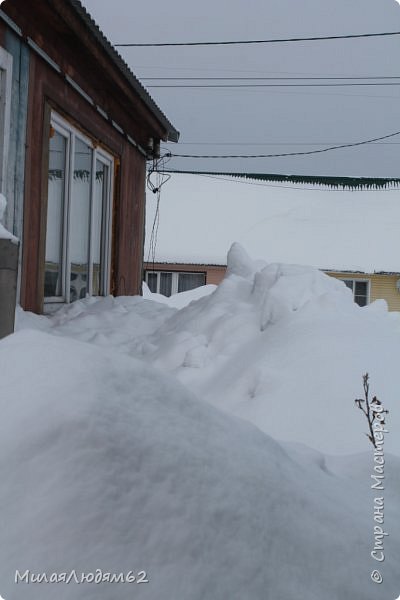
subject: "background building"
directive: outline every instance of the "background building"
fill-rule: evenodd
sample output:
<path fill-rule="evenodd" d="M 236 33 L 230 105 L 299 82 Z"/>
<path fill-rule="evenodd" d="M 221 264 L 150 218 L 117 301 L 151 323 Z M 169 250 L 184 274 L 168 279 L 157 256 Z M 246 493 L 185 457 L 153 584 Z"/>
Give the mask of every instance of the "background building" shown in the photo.
<path fill-rule="evenodd" d="M 151 238 L 156 202 L 152 196 L 148 197 L 146 249 L 145 256 L 146 279 L 152 290 L 167 294 L 202 284 L 219 283 L 225 273 L 227 252 L 234 241 L 241 243 L 251 256 L 269 262 L 312 265 L 335 277 L 342 279 L 352 289 L 356 301 L 362 305 L 380 298 L 386 299 L 390 310 L 400 310 L 400 240 L 398 234 L 400 223 L 400 191 L 393 187 L 358 191 L 314 186 L 304 183 L 272 182 L 182 174 L 174 174 L 161 190 L 160 217 L 156 238 Z"/>

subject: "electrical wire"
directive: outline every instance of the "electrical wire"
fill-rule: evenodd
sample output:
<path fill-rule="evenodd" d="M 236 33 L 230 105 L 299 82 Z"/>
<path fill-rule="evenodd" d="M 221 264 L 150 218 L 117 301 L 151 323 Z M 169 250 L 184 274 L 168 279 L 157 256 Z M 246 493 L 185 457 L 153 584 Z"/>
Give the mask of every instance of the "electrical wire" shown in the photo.
<path fill-rule="evenodd" d="M 264 68 L 254 69 L 247 68 L 237 69 L 222 66 L 216 67 L 205 66 L 203 67 L 197 67 L 192 65 L 184 67 L 180 66 L 152 65 L 133 65 L 136 73 L 139 69 L 160 70 L 164 75 L 165 71 L 188 71 L 191 77 L 195 71 L 196 72 L 204 71 L 209 72 L 221 73 L 221 71 L 228 73 L 240 73 L 245 76 L 249 76 L 249 73 L 255 73 L 259 76 L 276 75 L 304 76 L 304 78 L 308 78 L 308 76 L 328 77 L 329 79 L 334 78 L 350 78 L 361 77 L 363 80 L 373 76 L 369 74 L 362 76 L 358 73 L 355 77 L 348 74 L 342 77 L 340 73 L 327 74 L 325 70 L 324 72 L 306 71 L 268 71 Z M 140 81 L 146 75 L 139 76 Z"/>
<path fill-rule="evenodd" d="M 189 77 L 181 76 L 183 77 L 152 77 L 140 76 L 140 80 L 144 82 L 171 81 L 211 81 L 215 80 L 220 81 L 307 81 L 319 80 L 322 81 L 326 80 L 331 81 L 341 81 L 352 80 L 356 81 L 367 80 L 393 80 L 400 79 L 400 76 L 341 76 L 337 75 L 327 76 L 320 76 L 300 77 L 298 75 L 291 77 L 277 77 L 257 76 L 253 77 L 245 76 L 228 77 L 224 76 L 216 77 L 212 76 L 196 77 L 191 76 Z M 313 96 L 320 95 L 355 97 L 370 98 L 374 99 L 378 97 L 393 100 L 397 100 L 397 96 L 390 96 L 358 94 L 339 94 L 341 93 L 317 94 L 313 93 Z M 302 95 L 306 95 L 309 93 L 304 91 Z M 216 70 L 214 69 L 200 69 L 201 70 Z M 298 95 L 302 92 L 293 92 Z M 198 69 L 190 68 L 191 71 Z M 152 87 L 151 83 L 146 86 Z M 253 72 L 260 73 L 260 70 Z M 284 90 L 279 93 L 286 93 Z M 188 67 L 182 70 L 188 70 Z M 248 73 L 248 70 L 242 72 Z"/>
<path fill-rule="evenodd" d="M 140 77 L 141 81 L 161 81 L 165 80 L 170 81 L 203 81 L 207 80 L 214 81 L 214 80 L 221 81 L 275 81 L 280 80 L 284 81 L 291 80 L 309 81 L 312 80 L 399 80 L 400 76 L 341 76 L 343 77 L 337 76 L 314 76 L 306 77 L 302 76 L 280 77 L 276 77 L 256 76 L 252 77 L 248 76 L 243 77 L 239 76 L 235 77 L 229 76 L 230 77 L 225 76 L 217 77 L 213 76 L 193 77 L 177 76 L 179 77 Z"/>
<path fill-rule="evenodd" d="M 151 89 L 160 88 L 178 88 L 182 89 L 187 88 L 205 89 L 214 88 L 229 88 L 233 89 L 244 88 L 273 88 L 280 87 L 278 88 L 309 87 L 360 87 L 367 86 L 371 87 L 378 86 L 382 87 L 389 86 L 399 86 L 400 82 L 365 82 L 349 83 L 293 83 L 249 84 L 233 84 L 235 83 L 227 84 L 171 84 L 147 85 L 147 88 Z"/>
<path fill-rule="evenodd" d="M 293 156 L 302 156 L 322 153 L 344 148 L 355 147 L 368 144 L 390 138 L 400 135 L 400 131 L 389 134 L 358 142 L 336 145 L 321 149 L 307 151 L 272 154 L 237 155 L 203 155 L 179 154 L 168 152 L 165 156 L 176 158 L 205 159 L 226 159 L 239 158 L 243 159 L 258 158 L 273 158 Z"/>
<path fill-rule="evenodd" d="M 161 190 L 163 186 L 168 182 L 171 176 L 166 170 L 166 166 L 169 161 L 168 157 L 164 156 L 158 159 L 154 159 L 149 169 L 147 176 L 147 188 L 157 197 L 156 204 L 156 208 L 152 226 L 149 245 L 148 257 L 147 262 L 153 264 L 153 272 L 154 270 L 155 258 L 158 238 L 158 234 L 160 218 L 160 212 Z M 154 184 L 151 178 L 155 174 L 156 180 Z"/>
<path fill-rule="evenodd" d="M 341 145 L 349 143 L 347 142 L 276 142 L 213 142 L 215 141 L 207 142 L 183 142 L 179 141 L 179 146 L 187 145 L 194 146 L 317 146 L 321 144 L 327 144 L 334 145 L 339 144 Z M 376 142 L 375 145 L 400 145 L 400 142 Z M 167 152 L 170 150 L 166 147 L 162 147 L 163 151 Z"/>
<path fill-rule="evenodd" d="M 321 41 L 332 40 L 351 39 L 362 38 L 383 37 L 400 35 L 400 31 L 395 31 L 391 32 L 369 33 L 343 35 L 321 36 L 302 37 L 282 38 L 276 38 L 260 40 L 208 41 L 192 42 L 178 42 L 144 43 L 119 43 L 113 45 L 116 47 L 170 47 L 193 46 L 211 46 L 234 45 L 266 44 L 277 43 L 289 43 L 298 42 Z"/>

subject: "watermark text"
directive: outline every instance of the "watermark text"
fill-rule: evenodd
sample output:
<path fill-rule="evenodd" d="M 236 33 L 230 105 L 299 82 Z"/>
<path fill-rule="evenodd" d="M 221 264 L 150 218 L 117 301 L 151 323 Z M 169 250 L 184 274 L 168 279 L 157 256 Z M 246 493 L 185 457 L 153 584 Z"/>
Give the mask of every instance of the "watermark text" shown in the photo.
<path fill-rule="evenodd" d="M 15 574 L 15 583 L 36 584 L 58 584 L 63 583 L 68 584 L 72 583 L 77 584 L 93 584 L 110 583 L 135 584 L 150 583 L 146 571 L 137 571 L 139 572 L 130 571 L 126 573 L 119 573 L 103 572 L 100 568 L 95 571 L 86 573 L 73 570 L 68 572 L 38 573 L 34 573 L 28 569 L 22 572 L 17 570 Z"/>

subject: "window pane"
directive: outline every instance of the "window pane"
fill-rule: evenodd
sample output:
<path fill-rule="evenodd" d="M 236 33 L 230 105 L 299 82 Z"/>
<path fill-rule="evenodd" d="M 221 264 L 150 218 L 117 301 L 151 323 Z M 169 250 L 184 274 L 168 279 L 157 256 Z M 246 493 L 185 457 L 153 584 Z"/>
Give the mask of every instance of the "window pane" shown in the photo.
<path fill-rule="evenodd" d="M 71 270 L 70 293 L 70 298 L 71 302 L 85 297 L 88 290 L 87 282 L 88 282 L 89 229 L 92 168 L 92 150 L 88 145 L 78 138 L 76 138 L 75 145 L 74 167 L 72 191 L 70 202 L 70 219 L 69 246 Z"/>
<path fill-rule="evenodd" d="M 65 174 L 67 139 L 56 131 L 50 139 L 49 148 L 48 196 L 46 241 L 45 268 L 44 297 L 52 297 L 58 297 L 62 295 L 62 261 L 64 210 L 65 182 Z"/>
<path fill-rule="evenodd" d="M 356 281 L 355 284 L 355 294 L 358 295 L 362 295 L 367 296 L 368 286 L 367 282 L 361 281 Z"/>
<path fill-rule="evenodd" d="M 191 290 L 201 286 L 205 285 L 205 275 L 202 273 L 180 273 L 179 275 L 178 288 L 178 292 L 181 292 Z"/>
<path fill-rule="evenodd" d="M 367 304 L 368 296 L 368 283 L 366 282 L 355 281 L 355 292 L 354 296 L 355 302 L 361 306 L 365 306 Z"/>
<path fill-rule="evenodd" d="M 164 295 L 167 296 L 171 296 L 172 288 L 172 273 L 167 273 L 161 272 L 160 275 L 160 291 L 159 293 Z"/>
<path fill-rule="evenodd" d="M 152 293 L 157 293 L 157 273 L 149 272 L 147 274 L 147 283 L 149 288 Z"/>
<path fill-rule="evenodd" d="M 104 259 L 106 239 L 105 232 L 105 211 L 107 200 L 109 177 L 109 167 L 98 160 L 96 162 L 96 175 L 94 192 L 92 244 L 93 252 L 93 272 L 92 291 L 93 295 L 101 295 L 104 290 L 104 284 L 103 280 L 104 272 Z"/>

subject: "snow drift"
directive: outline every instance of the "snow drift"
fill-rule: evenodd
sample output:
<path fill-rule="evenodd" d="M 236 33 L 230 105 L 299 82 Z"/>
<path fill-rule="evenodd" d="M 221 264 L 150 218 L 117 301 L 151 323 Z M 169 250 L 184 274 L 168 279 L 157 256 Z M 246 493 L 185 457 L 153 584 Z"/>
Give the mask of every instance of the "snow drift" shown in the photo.
<path fill-rule="evenodd" d="M 183 386 L 137 361 L 116 352 L 40 332 L 23 331 L 0 342 L 0 512 L 1 516 L 0 591 L 6 599 L 19 600 L 118 598 L 205 600 L 322 600 L 372 600 L 394 598 L 400 588 L 398 557 L 400 552 L 399 507 L 391 504 L 383 583 L 380 587 L 370 582 L 372 532 L 371 499 L 365 497 L 370 477 L 361 482 L 332 470 L 323 456 L 291 448 L 289 453 L 260 430 L 195 399 Z M 36 573 L 93 572 L 97 569 L 113 573 L 146 570 L 149 584 L 14 584 L 15 569 Z M 399 473 L 399 459 L 389 459 L 395 473 Z M 400 493 L 398 477 L 395 493 Z"/>
<path fill-rule="evenodd" d="M 362 394 L 362 375 L 369 371 L 373 393 L 378 395 L 390 411 L 389 428 L 393 433 L 387 438 L 387 450 L 400 455 L 400 410 L 398 394 L 398 358 L 400 354 L 400 322 L 398 313 L 388 313 L 385 301 L 378 301 L 362 309 L 353 302 L 352 294 L 342 282 L 328 276 L 313 268 L 298 265 L 268 264 L 251 260 L 240 246 L 235 243 L 229 252 L 227 276 L 216 291 L 168 317 L 149 338 L 147 358 L 159 367 L 174 374 L 202 399 L 252 422 L 275 438 L 303 443 L 317 449 L 334 454 L 346 454 L 365 450 L 369 445 L 363 434 L 366 424 L 353 401 Z"/>
<path fill-rule="evenodd" d="M 388 312 L 384 301 L 378 301 L 362 309 L 354 303 L 350 290 L 341 282 L 310 267 L 251 260 L 240 245 L 234 244 L 229 252 L 227 276 L 217 289 L 194 290 L 172 299 L 172 303 L 186 305 L 181 310 L 149 299 L 160 299 L 148 292 L 147 299 L 126 297 L 83 300 L 63 309 L 50 318 L 18 313 L 18 328 L 31 327 L 107 347 L 143 360 L 176 377 L 201 399 L 251 422 L 277 439 L 302 443 L 327 453 L 343 455 L 367 450 L 369 445 L 364 433 L 367 429 L 362 413 L 355 408 L 354 400 L 362 395 L 362 374 L 370 372 L 372 394 L 377 394 L 389 411 L 387 451 L 400 455 L 400 411 L 398 395 L 398 358 L 400 354 L 400 314 Z"/>

